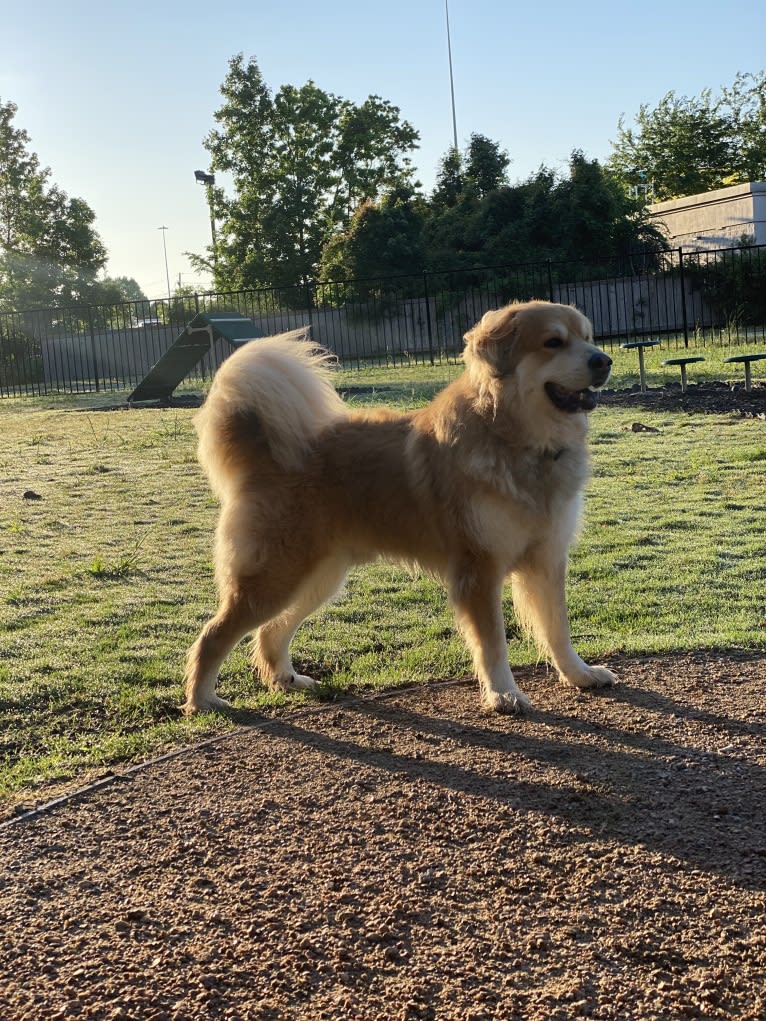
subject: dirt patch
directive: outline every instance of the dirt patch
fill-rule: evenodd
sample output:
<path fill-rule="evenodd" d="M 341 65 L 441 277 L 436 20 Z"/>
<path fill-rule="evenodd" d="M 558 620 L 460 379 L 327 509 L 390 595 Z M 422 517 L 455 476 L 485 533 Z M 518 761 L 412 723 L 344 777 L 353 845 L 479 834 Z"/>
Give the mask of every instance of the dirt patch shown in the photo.
<path fill-rule="evenodd" d="M 538 708 L 523 719 L 482 715 L 473 683 L 427 686 L 381 698 L 320 707 L 273 720 L 253 719 L 254 728 L 150 766 L 43 814 L 0 828 L 0 1015 L 6 1018 L 198 1019 L 455 1019 L 761 1019 L 766 1011 L 766 707 L 766 655 L 698 654 L 611 662 L 623 682 L 613 691 L 584 696 L 558 687 L 545 669 L 518 672 Z"/>
<path fill-rule="evenodd" d="M 766 384 L 754 383 L 750 392 L 746 391 L 743 385 L 733 385 L 723 382 L 711 382 L 687 387 L 686 393 L 682 392 L 680 384 L 673 384 L 658 388 L 650 388 L 643 394 L 638 386 L 625 390 L 606 390 L 601 392 L 599 403 L 605 406 L 633 406 L 660 411 L 679 411 L 715 414 L 731 414 L 740 417 L 756 417 L 766 419 Z"/>

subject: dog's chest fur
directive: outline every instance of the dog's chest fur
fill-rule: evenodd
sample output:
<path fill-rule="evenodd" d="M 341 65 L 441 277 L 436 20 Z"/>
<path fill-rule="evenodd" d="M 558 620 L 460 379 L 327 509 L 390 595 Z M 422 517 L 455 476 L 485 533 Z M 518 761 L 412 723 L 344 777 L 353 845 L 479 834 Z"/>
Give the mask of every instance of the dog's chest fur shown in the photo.
<path fill-rule="evenodd" d="M 582 488 L 587 474 L 587 458 L 583 450 L 563 450 L 552 455 L 529 451 L 517 456 L 506 477 L 504 486 L 478 486 L 470 502 L 471 512 L 468 526 L 473 542 L 497 558 L 507 572 L 524 556 L 530 547 L 542 542 L 567 545 L 574 531 L 579 515 Z"/>

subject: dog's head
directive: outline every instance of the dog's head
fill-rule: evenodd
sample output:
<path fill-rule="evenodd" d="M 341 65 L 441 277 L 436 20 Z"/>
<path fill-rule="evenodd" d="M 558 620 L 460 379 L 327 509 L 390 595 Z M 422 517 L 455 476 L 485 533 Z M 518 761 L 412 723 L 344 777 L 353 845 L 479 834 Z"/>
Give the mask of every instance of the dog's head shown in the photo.
<path fill-rule="evenodd" d="M 466 336 L 465 362 L 479 386 L 512 384 L 516 395 L 561 415 L 592 411 L 596 404 L 595 389 L 604 385 L 610 374 L 612 359 L 592 342 L 592 328 L 588 319 L 574 307 L 540 301 L 513 304 L 485 314 L 481 320 Z"/>

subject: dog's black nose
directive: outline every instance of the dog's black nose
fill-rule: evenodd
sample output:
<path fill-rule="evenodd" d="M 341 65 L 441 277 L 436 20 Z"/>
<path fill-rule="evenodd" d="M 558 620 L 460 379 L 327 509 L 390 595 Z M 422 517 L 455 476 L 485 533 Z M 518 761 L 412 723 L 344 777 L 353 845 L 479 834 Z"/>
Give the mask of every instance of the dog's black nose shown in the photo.
<path fill-rule="evenodd" d="M 588 362 L 588 366 L 592 374 L 592 385 L 598 387 L 602 386 L 608 378 L 612 364 L 612 359 L 605 353 L 601 351 L 596 351 L 590 358 Z"/>
<path fill-rule="evenodd" d="M 595 352 L 589 360 L 588 367 L 595 372 L 602 372 L 610 368 L 612 364 L 612 360 L 605 352 Z"/>

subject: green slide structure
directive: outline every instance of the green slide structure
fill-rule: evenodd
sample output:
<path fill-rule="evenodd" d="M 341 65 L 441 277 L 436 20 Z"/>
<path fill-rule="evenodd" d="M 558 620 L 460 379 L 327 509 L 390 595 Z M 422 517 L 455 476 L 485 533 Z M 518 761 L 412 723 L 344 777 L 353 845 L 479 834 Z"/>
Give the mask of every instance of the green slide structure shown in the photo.
<path fill-rule="evenodd" d="M 211 353 L 217 340 L 226 340 L 233 348 L 263 336 L 250 319 L 237 313 L 200 313 L 189 322 L 183 332 L 153 367 L 128 397 L 129 403 L 169 399 L 174 390 L 192 369 L 206 354 Z"/>

